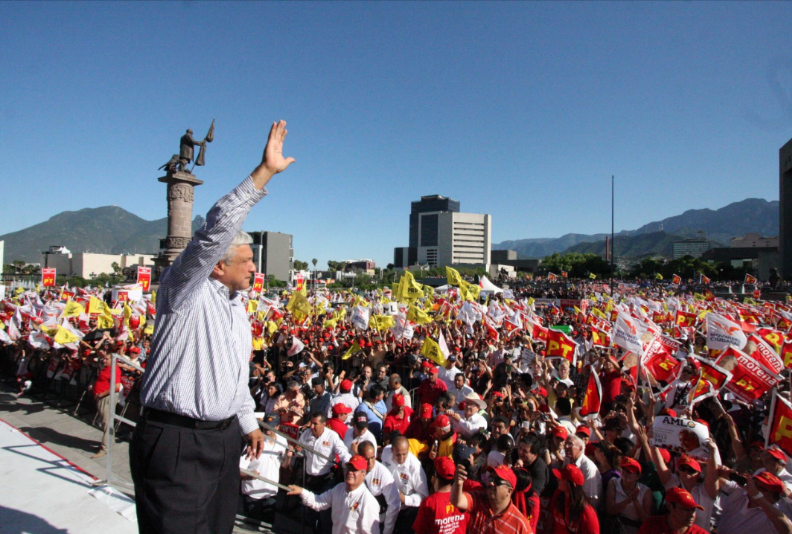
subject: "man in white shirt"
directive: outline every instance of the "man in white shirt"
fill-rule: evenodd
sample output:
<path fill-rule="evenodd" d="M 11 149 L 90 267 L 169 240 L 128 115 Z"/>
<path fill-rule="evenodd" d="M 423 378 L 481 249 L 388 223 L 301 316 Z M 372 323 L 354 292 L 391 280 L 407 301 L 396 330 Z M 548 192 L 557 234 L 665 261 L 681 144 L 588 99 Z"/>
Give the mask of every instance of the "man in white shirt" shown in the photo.
<path fill-rule="evenodd" d="M 785 490 L 785 484 L 775 476 L 766 471 L 758 475 L 747 476 L 745 488 L 740 487 L 736 482 L 729 480 L 723 481 L 721 504 L 722 512 L 717 522 L 717 526 L 719 534 L 768 533 L 792 532 L 792 524 L 789 517 L 783 513 L 779 507 L 781 496 Z"/>
<path fill-rule="evenodd" d="M 452 355 L 446 359 L 446 363 L 444 367 L 438 367 L 438 378 L 444 382 L 449 390 L 453 389 L 455 376 L 462 371 L 456 367 L 456 357 Z"/>
<path fill-rule="evenodd" d="M 455 411 L 449 410 L 446 413 L 453 421 L 454 430 L 465 439 L 469 438 L 480 430 L 487 428 L 487 422 L 479 412 L 480 410 L 485 408 L 486 404 L 476 393 L 472 392 L 464 399 L 464 417 Z"/>
<path fill-rule="evenodd" d="M 340 393 L 331 400 L 331 405 L 327 416 L 331 415 L 332 408 L 335 404 L 342 403 L 344 404 L 354 412 L 360 404 L 360 399 L 351 392 L 353 385 L 352 381 L 348 379 L 343 379 L 339 385 Z"/>
<path fill-rule="evenodd" d="M 400 375 L 396 374 L 391 374 L 389 382 L 389 390 L 386 397 L 386 403 L 387 411 L 390 412 L 393 408 L 393 396 L 396 394 L 402 394 L 404 398 L 404 405 L 407 407 L 412 408 L 412 400 L 409 391 L 403 387 Z"/>
<path fill-rule="evenodd" d="M 449 386 L 449 392 L 454 395 L 455 399 L 454 410 L 458 413 L 463 413 L 459 406 L 465 399 L 469 395 L 474 392 L 470 386 L 465 385 L 465 375 L 460 371 L 458 371 L 451 386 Z"/>
<path fill-rule="evenodd" d="M 392 455 L 392 462 L 389 467 L 399 489 L 401 506 L 394 529 L 394 534 L 405 534 L 412 533 L 412 526 L 415 520 L 419 506 L 429 493 L 427 478 L 419 460 L 410 452 L 408 440 L 403 436 L 398 436 L 393 441 L 391 449 Z"/>
<path fill-rule="evenodd" d="M 595 510 L 600 510 L 602 499 L 602 477 L 595 463 L 584 454 L 585 445 L 583 441 L 575 435 L 571 435 L 566 438 L 564 446 L 565 459 L 564 463 L 568 464 L 572 463 L 580 469 L 584 476 L 583 490 L 589 502 Z"/>
<path fill-rule="evenodd" d="M 376 460 L 376 447 L 369 442 L 362 442 L 359 447 L 360 455 L 367 460 L 367 473 L 365 479 L 366 486 L 380 505 L 380 525 L 382 530 L 381 534 L 392 534 L 400 509 L 401 504 L 399 490 L 392 474 L 386 466 Z"/>
<path fill-rule="evenodd" d="M 347 432 L 344 442 L 351 455 L 360 454 L 359 447 L 363 442 L 369 442 L 374 446 L 376 452 L 377 442 L 375 436 L 368 428 L 368 416 L 363 412 L 359 411 L 354 414 L 352 432 Z"/>
<path fill-rule="evenodd" d="M 290 485 L 288 495 L 299 495 L 303 504 L 313 510 L 320 511 L 331 510 L 332 520 L 332 534 L 355 534 L 359 533 L 374 534 L 380 531 L 379 520 L 379 503 L 364 484 L 368 462 L 362 457 L 357 455 L 350 458 L 345 467 L 345 482 L 337 485 L 331 489 L 318 495 L 295 485 Z"/>
<path fill-rule="evenodd" d="M 316 450 L 319 454 L 306 450 L 305 452 L 306 472 L 308 476 L 305 487 L 312 488 L 323 487 L 328 479 L 332 482 L 331 473 L 334 462 L 334 455 L 338 455 L 342 462 L 346 462 L 351 456 L 350 452 L 337 433 L 326 426 L 327 418 L 323 413 L 316 413 L 311 415 L 309 423 L 309 429 L 303 432 L 299 439 L 299 442 Z"/>
<path fill-rule="evenodd" d="M 265 430 L 262 454 L 259 458 L 248 459 L 245 455 L 240 458 L 240 468 L 253 472 L 275 482 L 279 481 L 281 467 L 287 467 L 291 459 L 291 451 L 287 451 L 288 445 L 287 441 L 270 430 Z M 272 513 L 278 488 L 271 484 L 241 473 L 241 490 L 244 497 L 243 503 L 246 516 L 272 524 L 274 518 Z M 272 427 L 277 427 L 280 422 L 278 415 L 271 414 L 265 417 L 264 422 Z"/>

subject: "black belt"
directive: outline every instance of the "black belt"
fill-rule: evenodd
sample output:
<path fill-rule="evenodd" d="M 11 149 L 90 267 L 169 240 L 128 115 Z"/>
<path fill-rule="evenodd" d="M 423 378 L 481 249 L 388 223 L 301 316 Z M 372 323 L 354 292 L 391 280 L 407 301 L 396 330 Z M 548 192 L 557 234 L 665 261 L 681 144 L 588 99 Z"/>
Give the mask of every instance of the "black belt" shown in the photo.
<path fill-rule="evenodd" d="M 224 430 L 228 428 L 237 416 L 232 416 L 227 419 L 219 421 L 206 421 L 195 419 L 185 416 L 146 407 L 144 416 L 147 421 L 157 422 L 197 430 Z"/>

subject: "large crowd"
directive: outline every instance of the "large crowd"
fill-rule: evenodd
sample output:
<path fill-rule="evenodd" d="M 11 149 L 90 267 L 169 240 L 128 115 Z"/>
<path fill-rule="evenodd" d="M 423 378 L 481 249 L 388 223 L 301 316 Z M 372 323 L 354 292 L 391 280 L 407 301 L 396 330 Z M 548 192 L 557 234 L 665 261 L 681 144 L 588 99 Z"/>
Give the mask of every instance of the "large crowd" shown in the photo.
<path fill-rule="evenodd" d="M 786 302 L 728 300 L 667 285 L 639 286 L 617 282 L 613 296 L 608 285 L 593 281 L 571 281 L 542 288 L 540 283 L 510 291 L 486 291 L 449 270 L 448 285 L 434 290 L 405 275 L 393 288 L 366 292 L 315 292 L 299 286 L 275 295 L 251 291 L 245 298 L 252 335 L 248 385 L 266 434 L 264 453 L 258 458 L 240 457 L 240 506 L 249 517 L 273 523 L 276 511 L 300 520 L 302 512 L 320 532 L 443 533 L 539 532 L 544 533 L 792 533 L 792 476 L 788 445 L 776 435 L 771 408 L 790 398 L 789 356 L 792 309 Z M 21 394 L 57 394 L 85 402 L 93 398 L 105 435 L 95 455 L 106 451 L 111 409 L 138 420 L 140 379 L 156 329 L 156 292 L 134 301 L 112 301 L 109 289 L 53 287 L 12 293 L 0 305 L 0 352 L 4 372 Z M 110 374 L 112 354 L 122 355 L 136 365 L 119 362 L 114 386 Z M 659 432 L 670 425 L 683 428 L 677 441 Z M 118 392 L 119 406 L 110 406 L 110 389 Z M 762 382 L 745 370 L 760 367 Z"/>

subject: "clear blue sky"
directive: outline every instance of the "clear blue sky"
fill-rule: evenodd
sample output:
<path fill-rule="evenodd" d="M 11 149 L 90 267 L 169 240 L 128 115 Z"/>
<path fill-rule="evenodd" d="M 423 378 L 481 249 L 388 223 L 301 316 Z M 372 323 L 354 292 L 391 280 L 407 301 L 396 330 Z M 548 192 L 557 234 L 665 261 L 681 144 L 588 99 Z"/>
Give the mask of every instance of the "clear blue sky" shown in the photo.
<path fill-rule="evenodd" d="M 610 174 L 617 175 L 617 232 L 697 208 L 717 208 L 748 197 L 778 199 L 778 150 L 792 135 L 792 2 L 561 3 L 515 2 L 308 3 L 156 2 L 134 3 L 0 3 L 0 8 L 0 184 L 3 201 L 0 234 L 28 227 L 62 211 L 116 204 L 148 220 L 166 216 L 165 190 L 156 169 L 178 151 L 178 139 L 188 127 L 201 137 L 216 118 L 215 140 L 208 149 L 207 166 L 195 173 L 206 183 L 196 190 L 195 214 L 203 214 L 257 164 L 269 124 L 280 117 L 290 123 L 285 152 L 298 162 L 271 183 L 269 196 L 253 209 L 244 227 L 293 233 L 297 260 L 372 257 L 380 266 L 392 261 L 393 246 L 407 246 L 410 202 L 430 193 L 458 198 L 463 211 L 493 214 L 492 241 L 610 231 Z"/>

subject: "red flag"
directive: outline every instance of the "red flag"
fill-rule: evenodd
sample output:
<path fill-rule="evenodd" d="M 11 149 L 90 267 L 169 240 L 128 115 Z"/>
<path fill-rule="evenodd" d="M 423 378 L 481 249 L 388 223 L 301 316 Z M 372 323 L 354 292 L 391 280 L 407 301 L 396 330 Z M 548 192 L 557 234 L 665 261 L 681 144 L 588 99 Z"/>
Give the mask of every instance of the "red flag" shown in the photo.
<path fill-rule="evenodd" d="M 783 345 L 781 351 L 781 357 L 783 361 L 785 368 L 792 369 L 792 342 L 786 341 Z"/>
<path fill-rule="evenodd" d="M 704 291 L 705 300 L 712 302 L 716 299 L 715 298 L 714 294 L 708 289 Z"/>
<path fill-rule="evenodd" d="M 41 268 L 42 281 L 41 285 L 44 287 L 51 287 L 55 286 L 56 274 L 56 268 Z"/>
<path fill-rule="evenodd" d="M 597 329 L 592 329 L 592 341 L 593 345 L 598 346 L 609 347 L 611 343 L 610 338 L 606 333 L 601 331 Z"/>
<path fill-rule="evenodd" d="M 701 373 L 701 378 L 710 382 L 713 386 L 716 392 L 725 386 L 732 378 L 732 373 L 720 367 L 710 360 L 695 355 L 691 355 L 700 363 Z"/>
<path fill-rule="evenodd" d="M 756 284 L 758 280 L 757 279 L 757 278 L 751 275 L 747 274 L 746 273 L 744 284 Z"/>
<path fill-rule="evenodd" d="M 556 275 L 553 273 L 548 273 L 548 280 L 550 281 L 554 281 L 557 279 L 557 275 Z"/>
<path fill-rule="evenodd" d="M 678 275 L 674 274 L 672 278 L 672 284 L 680 285 L 682 281 L 681 277 Z"/>
<path fill-rule="evenodd" d="M 254 277 L 253 290 L 259 293 L 263 290 L 264 284 L 265 275 L 262 273 L 255 273 Z"/>
<path fill-rule="evenodd" d="M 573 365 L 575 364 L 577 343 L 562 332 L 557 330 L 549 329 L 547 333 L 548 338 L 546 352 L 546 357 L 559 357 L 568 360 Z"/>
<path fill-rule="evenodd" d="M 696 314 L 692 313 L 685 312 L 678 310 L 676 314 L 675 324 L 678 326 L 682 326 L 691 327 L 695 326 L 697 317 Z"/>
<path fill-rule="evenodd" d="M 766 447 L 772 443 L 776 445 L 789 456 L 792 456 L 792 405 L 788 401 L 781 397 L 774 390 L 769 417 L 769 431 L 766 440 Z"/>
<path fill-rule="evenodd" d="M 561 275 L 563 278 L 567 278 L 568 277 L 568 273 L 565 271 L 561 271 Z"/>
<path fill-rule="evenodd" d="M 726 388 L 746 403 L 751 403 L 778 384 L 781 378 L 755 360 L 750 356 L 730 345 L 716 361 L 718 366 L 731 372 L 733 376 L 732 380 L 726 384 Z"/>
<path fill-rule="evenodd" d="M 757 361 L 775 373 L 778 373 L 785 368 L 782 358 L 776 350 L 762 339 L 753 334 L 748 337 L 748 342 L 744 348 L 744 351 Z"/>
<path fill-rule="evenodd" d="M 701 283 L 707 285 L 709 285 L 711 282 L 710 278 L 707 277 L 702 274 L 701 277 Z"/>
<path fill-rule="evenodd" d="M 600 410 L 602 397 L 602 388 L 597 374 L 593 369 L 590 373 L 589 379 L 580 411 L 580 417 L 585 418 L 590 417 L 592 418 L 598 416 Z"/>
<path fill-rule="evenodd" d="M 137 273 L 137 283 L 141 284 L 143 292 L 148 292 L 149 290 L 151 279 L 151 268 L 149 267 L 138 266 Z"/>

